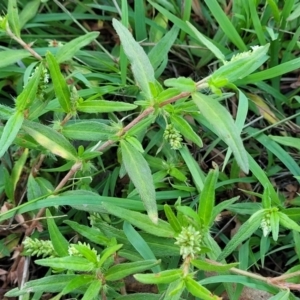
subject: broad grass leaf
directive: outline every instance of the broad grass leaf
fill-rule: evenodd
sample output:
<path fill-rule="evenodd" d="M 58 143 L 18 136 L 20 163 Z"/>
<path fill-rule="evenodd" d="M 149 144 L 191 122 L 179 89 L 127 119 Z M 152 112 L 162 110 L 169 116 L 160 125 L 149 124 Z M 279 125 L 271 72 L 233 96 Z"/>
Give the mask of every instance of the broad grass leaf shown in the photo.
<path fill-rule="evenodd" d="M 8 3 L 7 13 L 8 17 L 9 26 L 12 32 L 18 37 L 20 37 L 20 28 L 21 30 L 20 24 L 18 12 L 18 7 L 17 0 L 9 0 Z"/>
<path fill-rule="evenodd" d="M 203 116 L 211 125 L 215 130 L 220 138 L 230 147 L 238 164 L 243 171 L 243 172 L 248 173 L 249 171 L 249 165 L 246 151 L 243 145 L 240 135 L 239 131 L 236 126 L 231 116 L 227 110 L 217 101 L 210 97 L 203 94 L 197 93 L 193 93 L 192 97 L 194 101 L 198 107 Z"/>
<path fill-rule="evenodd" d="M 240 227 L 238 231 L 233 237 L 227 244 L 220 255 L 219 256 L 217 260 L 221 261 L 224 259 L 234 251 L 235 251 L 238 246 L 239 245 L 244 241 L 250 237 L 259 227 L 262 219 L 265 212 L 264 210 L 259 210 L 254 214 Z"/>
<path fill-rule="evenodd" d="M 16 106 L 17 110 L 22 111 L 23 111 L 29 107 L 36 98 L 38 87 L 42 73 L 42 71 L 43 67 L 41 63 L 37 68 L 32 77 L 28 82 L 19 96 L 17 97 L 16 102 Z"/>
<path fill-rule="evenodd" d="M 105 280 L 110 281 L 114 281 L 119 280 L 125 278 L 125 277 L 135 273 L 144 271 L 152 268 L 159 264 L 161 262 L 158 260 L 142 260 L 144 261 L 139 261 L 114 265 L 110 268 L 104 273 Z"/>
<path fill-rule="evenodd" d="M 157 208 L 155 190 L 153 179 L 150 168 L 147 162 L 143 156 L 138 150 L 125 140 L 121 140 L 120 143 L 123 163 L 128 174 L 134 185 L 139 193 L 144 204 L 149 217 L 155 224 L 158 221 Z"/>
<path fill-rule="evenodd" d="M 69 244 L 67 240 L 66 240 L 64 236 L 58 228 L 49 210 L 47 208 L 46 213 L 48 230 L 53 247 L 57 254 L 62 257 L 67 256 L 68 256 L 68 250 Z"/>
<path fill-rule="evenodd" d="M 48 52 L 46 55 L 46 57 L 52 81 L 55 94 L 64 112 L 69 113 L 73 111 L 70 98 L 71 97 L 69 89 L 66 83 L 65 79 L 62 74 L 58 63 L 52 53 Z"/>
<path fill-rule="evenodd" d="M 48 150 L 52 153 L 66 159 L 75 161 L 77 158 L 77 153 L 75 149 L 71 143 L 62 135 L 53 129 L 39 123 L 33 122 L 26 120 L 24 123 L 22 128 L 38 142 L 42 146 Z"/>
<path fill-rule="evenodd" d="M 61 63 L 73 58 L 77 51 L 81 49 L 83 47 L 89 44 L 98 37 L 99 33 L 100 32 L 90 32 L 72 40 L 61 47 L 60 47 L 55 56 L 57 63 Z"/>
<path fill-rule="evenodd" d="M 175 41 L 177 37 L 179 31 L 179 27 L 173 26 L 155 45 L 151 50 L 148 55 L 150 61 L 155 71 L 159 66 L 160 66 L 164 59 L 168 54 L 168 53 Z"/>
<path fill-rule="evenodd" d="M 9 118 L 3 129 L 3 131 L 0 140 L 0 158 L 2 157 L 12 143 L 16 137 L 22 125 L 24 118 L 23 112 L 17 111 Z"/>
<path fill-rule="evenodd" d="M 0 51 L 0 68 L 13 64 L 23 59 L 24 58 L 31 56 L 31 55 L 28 51 L 24 50 L 3 50 L 5 51 Z"/>
<path fill-rule="evenodd" d="M 113 25 L 118 34 L 123 46 L 124 51 L 130 62 L 132 67 L 132 70 L 135 80 L 147 99 L 153 99 L 149 84 L 150 82 L 155 83 L 154 70 L 152 66 L 148 57 L 141 46 L 136 42 L 127 28 L 123 26 L 120 22 L 113 18 Z"/>
<path fill-rule="evenodd" d="M 171 226 L 166 222 L 162 220 L 158 219 L 157 224 L 155 224 L 144 214 L 127 209 L 122 208 L 107 202 L 106 203 L 102 202 L 102 207 L 109 213 L 127 221 L 133 225 L 141 229 L 146 232 L 156 236 L 172 238 L 174 236 L 174 232 Z"/>
<path fill-rule="evenodd" d="M 223 53 L 205 36 L 201 33 L 189 22 L 187 22 L 187 24 L 194 33 L 201 43 L 205 46 L 221 61 L 225 61 L 225 57 Z"/>
<path fill-rule="evenodd" d="M 82 112 L 89 113 L 104 113 L 122 111 L 127 111 L 135 109 L 138 106 L 133 104 L 127 103 L 114 101 L 100 100 L 87 100 L 77 104 L 77 110 Z"/>
<path fill-rule="evenodd" d="M 215 193 L 216 185 L 218 178 L 219 174 L 219 170 L 216 168 L 217 169 L 210 170 L 206 178 L 204 183 L 204 187 L 200 195 L 198 213 L 198 215 L 203 223 L 206 229 L 210 228 L 211 224 L 213 221 L 212 217 L 213 215 L 213 210 L 215 203 Z"/>

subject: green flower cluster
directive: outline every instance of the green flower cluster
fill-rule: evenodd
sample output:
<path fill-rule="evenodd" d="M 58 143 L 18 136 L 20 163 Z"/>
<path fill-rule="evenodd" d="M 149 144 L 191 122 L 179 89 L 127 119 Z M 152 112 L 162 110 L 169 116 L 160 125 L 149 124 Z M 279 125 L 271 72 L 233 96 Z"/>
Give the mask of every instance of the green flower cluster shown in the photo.
<path fill-rule="evenodd" d="M 164 132 L 164 139 L 166 139 L 169 143 L 170 144 L 172 149 L 176 150 L 181 148 L 182 146 L 182 137 L 179 131 L 175 129 L 173 125 L 172 124 L 168 124 Z"/>
<path fill-rule="evenodd" d="M 190 255 L 193 259 L 195 255 L 201 251 L 202 236 L 201 232 L 196 230 L 193 226 L 189 225 L 187 228 L 183 227 L 181 232 L 180 233 L 176 238 L 176 240 L 175 244 L 180 246 L 180 255 L 182 255 L 183 259 L 184 259 Z"/>
<path fill-rule="evenodd" d="M 24 254 L 30 256 L 28 255 L 33 256 L 52 257 L 56 257 L 58 256 L 55 250 L 54 249 L 52 242 L 49 240 L 43 240 L 33 239 L 28 237 L 23 241 L 24 249 Z"/>
<path fill-rule="evenodd" d="M 270 213 L 268 212 L 266 213 L 265 213 L 264 217 L 263 217 L 260 225 L 263 232 L 263 234 L 266 238 L 271 231 L 270 218 Z"/>

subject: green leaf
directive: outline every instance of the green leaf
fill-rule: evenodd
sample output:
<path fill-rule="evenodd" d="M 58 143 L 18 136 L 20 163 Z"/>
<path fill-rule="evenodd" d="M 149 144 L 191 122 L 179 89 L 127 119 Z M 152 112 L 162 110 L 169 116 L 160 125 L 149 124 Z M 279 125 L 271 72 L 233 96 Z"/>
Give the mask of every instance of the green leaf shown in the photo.
<path fill-rule="evenodd" d="M 191 264 L 200 270 L 202 270 L 212 272 L 224 272 L 228 271 L 232 268 L 237 266 L 239 263 L 221 264 L 213 264 L 213 263 L 201 260 L 191 260 Z"/>
<path fill-rule="evenodd" d="M 201 43 L 209 49 L 215 56 L 217 58 L 221 61 L 225 61 L 225 57 L 223 53 L 205 36 L 201 33 L 189 22 L 187 22 L 187 24 L 194 33 Z"/>
<path fill-rule="evenodd" d="M 153 99 L 149 84 L 150 82 L 155 83 L 154 71 L 149 59 L 141 46 L 136 42 L 127 28 L 123 26 L 120 22 L 113 18 L 113 25 L 118 34 L 123 46 L 124 51 L 130 62 L 132 67 L 132 71 L 138 86 L 139 86 L 142 91 L 147 99 Z"/>
<path fill-rule="evenodd" d="M 148 55 L 150 61 L 155 71 L 159 66 L 160 66 L 164 59 L 168 54 L 168 53 L 175 41 L 177 37 L 179 31 L 179 27 L 173 26 L 155 45 L 151 50 Z"/>
<path fill-rule="evenodd" d="M 88 239 L 94 243 L 101 245 L 105 245 L 105 246 L 109 244 L 110 240 L 102 234 L 101 233 L 100 231 L 94 228 L 89 227 L 84 225 L 79 224 L 76 222 L 69 220 L 65 220 L 64 223 L 65 223 L 70 226 L 70 227 L 81 235 Z"/>
<path fill-rule="evenodd" d="M 0 104 L 0 119 L 3 120 L 8 120 L 14 112 L 14 109 L 8 106 Z M 1 51 L 0 53 L 1 55 Z"/>
<path fill-rule="evenodd" d="M 187 139 L 191 141 L 201 148 L 203 147 L 203 144 L 201 139 L 197 133 L 195 133 L 195 132 L 190 125 L 183 117 L 178 115 L 172 114 L 170 117 L 172 123 L 177 130 L 179 130 L 182 135 Z"/>
<path fill-rule="evenodd" d="M 8 297 L 16 297 L 20 295 L 27 294 L 35 292 L 36 293 L 40 292 L 47 293 L 47 292 L 52 293 L 60 292 L 67 284 L 75 278 L 77 277 L 77 275 L 73 275 L 65 274 L 63 275 L 53 275 L 39 279 L 26 282 L 22 289 L 15 288 L 6 293 L 7 298 Z"/>
<path fill-rule="evenodd" d="M 132 136 L 126 136 L 125 140 L 133 147 L 141 153 L 145 152 L 144 151 L 143 147 L 139 140 L 136 138 Z"/>
<path fill-rule="evenodd" d="M 103 208 L 109 213 L 127 221 L 133 225 L 151 234 L 162 237 L 167 237 L 171 238 L 174 236 L 174 232 L 171 227 L 168 223 L 162 220 L 158 219 L 157 225 L 152 222 L 147 216 L 141 213 L 118 207 L 109 203 L 102 203 Z"/>
<path fill-rule="evenodd" d="M 86 285 L 94 280 L 94 276 L 90 275 L 76 275 L 76 277 L 75 277 L 69 282 L 67 284 L 63 289 L 61 292 L 62 295 L 64 295 L 68 294 L 74 290 L 77 289 L 82 286 Z M 100 279 L 99 282 L 101 282 Z"/>
<path fill-rule="evenodd" d="M 14 164 L 11 174 L 11 178 L 10 183 L 13 187 L 14 192 L 21 175 L 24 170 L 24 166 L 28 157 L 28 153 L 29 153 L 28 149 L 24 149 L 24 150 L 22 154 L 19 158 Z"/>
<path fill-rule="evenodd" d="M 174 213 L 171 208 L 168 204 L 165 204 L 164 207 L 165 214 L 169 223 L 172 227 L 176 233 L 180 233 L 182 229 L 182 227 L 180 223 Z"/>
<path fill-rule="evenodd" d="M 123 230 L 128 240 L 131 244 L 141 256 L 142 257 L 146 260 L 150 259 L 157 260 L 153 252 L 146 241 L 143 238 L 134 228 L 131 224 L 125 221 L 123 224 Z M 151 269 L 155 273 L 160 272 L 161 270 L 160 266 L 156 266 Z"/>
<path fill-rule="evenodd" d="M 285 146 L 291 147 L 300 150 L 300 139 L 298 138 L 291 137 L 285 136 L 284 137 L 280 136 L 275 136 L 269 135 L 268 137 L 275 141 L 276 142 Z"/>
<path fill-rule="evenodd" d="M 227 244 L 223 250 L 223 251 L 219 256 L 217 260 L 221 261 L 224 259 L 234 251 L 241 243 L 247 239 L 259 228 L 260 224 L 265 212 L 266 211 L 262 209 L 253 214 L 239 229 L 238 231 L 233 237 Z"/>
<path fill-rule="evenodd" d="M 126 170 L 128 174 L 134 185 L 138 191 L 144 204 L 149 217 L 153 223 L 157 223 L 158 218 L 157 213 L 156 197 L 155 193 L 155 189 L 152 176 L 151 171 L 148 164 L 145 159 L 140 152 L 125 140 L 120 141 L 122 156 L 122 160 L 124 164 Z"/>
<path fill-rule="evenodd" d="M 72 271 L 85 272 L 90 272 L 95 268 L 95 264 L 89 261 L 85 258 L 81 257 L 69 256 L 65 256 L 67 257 L 53 258 L 48 258 L 35 260 L 35 263 L 42 266 L 45 266 L 57 269 L 72 270 Z"/>
<path fill-rule="evenodd" d="M 245 173 L 249 173 L 249 167 L 247 155 L 240 136 L 239 131 L 236 126 L 230 114 L 219 102 L 212 98 L 203 94 L 197 93 L 193 93 L 192 97 L 198 108 L 203 115 L 203 116 L 212 126 L 218 135 L 231 149 L 234 154 L 236 160 L 240 167 Z M 222 116 L 222 118 L 219 117 Z"/>
<path fill-rule="evenodd" d="M 136 280 L 144 284 L 165 284 L 170 283 L 181 278 L 183 275 L 183 271 L 180 269 L 171 269 L 173 270 L 168 270 L 153 274 L 135 274 L 134 277 Z"/>
<path fill-rule="evenodd" d="M 286 291 L 282 291 L 275 295 L 269 298 L 269 300 L 287 300 L 291 299 L 290 296 L 290 291 L 288 290 L 284 290 Z"/>
<path fill-rule="evenodd" d="M 24 119 L 23 112 L 17 111 L 9 118 L 3 130 L 0 140 L 0 158 L 2 157 L 12 143 L 16 137 L 22 125 Z"/>
<path fill-rule="evenodd" d="M 65 125 L 63 127 L 61 131 L 63 135 L 69 139 L 87 141 L 91 141 L 108 140 L 112 135 L 116 133 L 116 130 L 109 126 L 103 123 L 95 121 L 89 120 L 77 120 L 73 122 L 69 122 Z"/>
<path fill-rule="evenodd" d="M 5 51 L 0 51 L 0 68 L 13 64 L 23 59 L 24 58 L 31 56 L 31 55 L 28 51 L 24 50 L 3 50 Z"/>
<path fill-rule="evenodd" d="M 281 212 L 277 212 L 277 213 L 279 217 L 279 221 L 282 226 L 286 228 L 300 232 L 300 226 L 294 221 L 285 214 Z"/>
<path fill-rule="evenodd" d="M 22 11 L 21 11 L 19 15 L 20 27 L 23 28 L 26 23 L 30 20 L 37 14 L 39 6 L 41 2 L 41 0 L 35 0 L 27 2 Z"/>
<path fill-rule="evenodd" d="M 59 65 L 55 58 L 51 52 L 46 53 L 46 57 L 50 74 L 53 84 L 55 94 L 64 112 L 69 113 L 73 110 L 71 102 L 71 97 L 69 89 L 66 83 L 66 81 L 61 72 L 60 69 Z"/>
<path fill-rule="evenodd" d="M 264 189 L 264 192 L 262 198 L 262 205 L 264 209 L 268 209 L 271 208 L 272 204 L 271 196 L 269 188 L 270 183 L 269 185 L 268 182 Z"/>
<path fill-rule="evenodd" d="M 193 296 L 198 297 L 203 300 L 207 300 L 220 299 L 217 297 L 212 295 L 210 291 L 201 285 L 189 276 L 186 276 L 184 279 L 186 288 Z"/>
<path fill-rule="evenodd" d="M 215 170 L 210 170 L 206 178 L 204 183 L 204 187 L 201 193 L 200 194 L 199 203 L 198 214 L 200 218 L 203 223 L 204 227 L 208 229 L 211 225 L 214 220 L 212 218 L 213 214 L 213 210 L 215 203 L 215 192 L 217 180 L 218 180 L 219 172 L 217 166 Z"/>
<path fill-rule="evenodd" d="M 49 233 L 51 241 L 53 245 L 53 247 L 57 254 L 62 257 L 64 256 L 68 256 L 68 250 L 69 244 L 68 242 L 58 228 L 49 210 L 49 209 L 46 210 L 47 224 Z"/>
<path fill-rule="evenodd" d="M 9 26 L 12 32 L 18 37 L 20 37 L 20 25 L 18 11 L 17 0 L 9 0 L 8 2 L 8 6 L 7 10 Z"/>
<path fill-rule="evenodd" d="M 21 94 L 17 97 L 16 102 L 16 107 L 18 111 L 23 111 L 29 107 L 33 102 L 36 98 L 36 96 L 41 75 L 42 75 L 43 66 L 41 63 L 37 68 L 32 77 L 26 85 Z"/>
<path fill-rule="evenodd" d="M 104 113 L 122 111 L 128 111 L 137 108 L 137 105 L 132 104 L 128 103 L 114 101 L 100 100 L 87 100 L 77 104 L 77 110 L 82 112 L 89 113 Z"/>
<path fill-rule="evenodd" d="M 46 126 L 39 123 L 33 122 L 26 120 L 24 123 L 22 128 L 29 134 L 41 145 L 52 153 L 56 155 L 60 156 L 66 159 L 75 161 L 77 158 L 77 153 L 75 149 L 71 143 L 63 136 L 56 131 L 51 128 Z"/>
<path fill-rule="evenodd" d="M 61 63 L 73 58 L 76 53 L 79 50 L 83 47 L 89 44 L 99 36 L 99 32 L 90 32 L 76 38 L 71 41 L 60 47 L 55 56 L 57 63 Z"/>
<path fill-rule="evenodd" d="M 194 81 L 190 78 L 183 77 L 179 77 L 177 78 L 173 78 L 167 79 L 164 81 L 164 85 L 168 87 L 173 87 L 180 91 L 181 92 L 195 92 L 196 88 L 196 85 Z"/>
<path fill-rule="evenodd" d="M 137 272 L 141 272 L 152 268 L 160 263 L 160 261 L 154 260 L 143 260 L 145 261 L 140 261 L 128 263 L 124 263 L 116 265 L 115 265 L 110 268 L 104 273 L 105 279 L 107 281 L 114 281 L 122 279 L 129 275 L 133 274 Z"/>
<path fill-rule="evenodd" d="M 270 225 L 272 233 L 273 240 L 276 241 L 278 240 L 279 232 L 279 224 L 280 220 L 279 215 L 277 210 L 275 210 L 271 212 L 270 219 Z"/>
<path fill-rule="evenodd" d="M 88 287 L 82 298 L 82 300 L 86 300 L 95 299 L 95 297 L 99 296 L 99 293 L 102 287 L 102 283 L 101 280 L 97 279 L 92 282 L 91 283 Z"/>
<path fill-rule="evenodd" d="M 115 255 L 118 250 L 122 248 L 123 245 L 122 244 L 119 244 L 108 247 L 101 252 L 101 256 L 99 262 L 98 261 L 97 266 L 98 268 L 102 266 L 106 262 L 109 257 Z"/>
<path fill-rule="evenodd" d="M 232 83 L 245 77 L 250 74 L 263 64 L 268 58 L 267 52 L 269 48 L 269 44 L 258 48 L 251 51 L 245 52 L 247 53 L 242 53 L 232 58 L 232 60 L 228 62 L 223 66 L 218 69 L 212 75 L 208 83 L 214 86 L 219 88 L 224 86 L 228 83 Z"/>

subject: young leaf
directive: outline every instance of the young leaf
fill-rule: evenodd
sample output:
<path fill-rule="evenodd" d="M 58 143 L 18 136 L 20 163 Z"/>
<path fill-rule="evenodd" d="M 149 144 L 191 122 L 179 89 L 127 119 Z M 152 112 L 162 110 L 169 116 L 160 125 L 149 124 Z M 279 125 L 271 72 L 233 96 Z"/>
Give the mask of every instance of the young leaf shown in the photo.
<path fill-rule="evenodd" d="M 78 103 L 77 108 L 78 111 L 89 113 L 104 113 L 122 111 L 127 111 L 135 109 L 138 106 L 133 104 L 127 103 L 114 101 L 100 100 L 87 100 L 80 103 Z"/>
<path fill-rule="evenodd" d="M 118 34 L 123 46 L 124 51 L 130 62 L 132 67 L 132 71 L 138 86 L 139 86 L 142 91 L 147 99 L 153 99 L 149 84 L 150 82 L 155 83 L 154 71 L 149 59 L 141 46 L 136 42 L 127 28 L 123 26 L 120 22 L 113 18 L 113 25 Z"/>
<path fill-rule="evenodd" d="M 209 171 L 209 173 L 206 178 L 204 183 L 204 187 L 200 195 L 199 203 L 198 214 L 205 227 L 206 228 L 210 228 L 211 224 L 213 221 L 212 217 L 214 204 L 215 204 L 215 187 L 218 179 L 219 173 L 219 171 L 217 167 L 216 169 L 212 170 Z"/>
<path fill-rule="evenodd" d="M 62 269 L 75 271 L 82 272 L 90 272 L 95 268 L 95 264 L 89 261 L 85 258 L 81 257 L 69 256 L 65 256 L 67 257 L 53 258 L 48 258 L 35 260 L 35 263 L 42 266 L 45 266 L 57 269 Z"/>
<path fill-rule="evenodd" d="M 219 256 L 217 260 L 220 261 L 224 259 L 234 251 L 240 244 L 251 236 L 259 227 L 261 223 L 261 221 L 265 212 L 265 210 L 259 210 L 254 214 L 240 227 L 238 231 L 233 237 L 227 244 L 223 250 L 223 251 Z"/>
<path fill-rule="evenodd" d="M 300 232 L 300 226 L 294 221 L 285 214 L 281 212 L 277 212 L 277 213 L 279 217 L 279 221 L 282 226 L 286 228 Z"/>
<path fill-rule="evenodd" d="M 280 220 L 279 215 L 277 210 L 275 210 L 271 212 L 270 219 L 270 225 L 272 233 L 273 240 L 276 241 L 278 240 L 279 230 L 279 224 Z"/>
<path fill-rule="evenodd" d="M 269 189 L 269 184 L 267 183 L 264 189 L 264 190 L 262 198 L 262 205 L 264 209 L 268 209 L 271 208 L 272 205 L 271 196 Z"/>
<path fill-rule="evenodd" d="M 99 262 L 97 264 L 98 269 L 100 267 L 106 262 L 108 258 L 116 253 L 123 245 L 122 244 L 119 244 L 108 247 L 101 252 L 101 256 Z"/>
<path fill-rule="evenodd" d="M 16 137 L 22 125 L 24 118 L 23 112 L 17 111 L 9 118 L 3 130 L 0 140 L 0 158 L 2 157 L 12 143 L 13 141 Z"/>
<path fill-rule="evenodd" d="M 8 7 L 7 12 L 8 16 L 8 20 L 11 31 L 18 37 L 20 37 L 20 25 L 18 11 L 17 1 L 15 0 L 9 0 L 8 3 Z"/>
<path fill-rule="evenodd" d="M 177 130 L 186 138 L 194 143 L 199 147 L 203 147 L 203 144 L 201 139 L 198 134 L 195 133 L 195 132 L 187 121 L 181 116 L 174 114 L 173 113 L 170 117 L 172 123 Z"/>
<path fill-rule="evenodd" d="M 48 208 L 46 211 L 47 222 L 50 238 L 53 245 L 53 247 L 57 254 L 62 257 L 67 256 L 68 256 L 68 250 L 69 244 L 68 242 L 58 228 Z"/>
<path fill-rule="evenodd" d="M 37 68 L 32 77 L 27 84 L 19 96 L 17 97 L 16 102 L 16 107 L 18 111 L 23 111 L 29 107 L 36 98 L 37 91 L 40 80 L 40 79 L 42 72 L 43 66 L 41 63 Z"/>
<path fill-rule="evenodd" d="M 148 164 L 145 159 L 140 152 L 125 140 L 120 141 L 122 156 L 122 160 L 126 170 L 128 174 L 134 185 L 138 191 L 144 204 L 149 217 L 153 223 L 157 223 L 158 219 L 157 212 L 155 189 L 152 176 L 151 171 Z"/>
<path fill-rule="evenodd" d="M 182 229 L 182 227 L 180 223 L 174 213 L 171 208 L 168 204 L 165 204 L 164 206 L 164 210 L 169 223 L 172 227 L 176 233 L 180 233 Z"/>
<path fill-rule="evenodd" d="M 162 237 L 167 237 L 171 238 L 174 236 L 174 232 L 171 227 L 168 223 L 162 220 L 158 219 L 157 225 L 152 222 L 146 215 L 141 213 L 126 209 L 113 205 L 110 203 L 102 203 L 102 207 L 109 213 L 127 221 L 133 225 L 151 234 Z"/>
<path fill-rule="evenodd" d="M 164 85 L 168 87 L 173 87 L 177 89 L 181 92 L 195 92 L 196 88 L 196 85 L 194 81 L 190 78 L 183 77 L 179 77 L 177 78 L 173 78 L 167 79 L 164 81 Z"/>
<path fill-rule="evenodd" d="M 236 160 L 240 167 L 245 173 L 249 173 L 249 166 L 248 161 L 247 154 L 240 137 L 239 131 L 236 126 L 231 116 L 227 110 L 217 101 L 206 95 L 198 93 L 193 93 L 192 96 L 193 99 L 203 116 L 212 126 L 216 132 L 223 141 L 228 144 L 234 154 Z"/>
<path fill-rule="evenodd" d="M 83 47 L 89 44 L 98 37 L 99 33 L 100 32 L 90 32 L 83 35 L 82 35 L 65 44 L 64 46 L 60 47 L 56 54 L 56 59 L 57 63 L 61 63 L 68 60 L 73 58 L 76 53 L 79 50 Z"/>
<path fill-rule="evenodd" d="M 177 280 L 183 276 L 183 271 L 180 269 L 174 269 L 172 270 L 168 270 L 153 274 L 136 274 L 135 273 L 134 278 L 138 281 L 145 284 L 165 284 L 170 283 Z"/>
<path fill-rule="evenodd" d="M 46 55 L 46 57 L 50 73 L 51 78 L 53 83 L 55 94 L 64 112 L 68 113 L 72 112 L 73 109 L 71 103 L 70 97 L 71 97 L 69 89 L 66 83 L 65 79 L 62 74 L 58 63 L 53 55 L 49 51 Z"/>
<path fill-rule="evenodd" d="M 85 274 L 83 275 L 78 275 L 69 282 L 67 284 L 63 289 L 61 292 L 62 295 L 64 295 L 68 294 L 74 290 L 79 288 L 80 287 L 89 283 L 94 280 L 94 276 L 90 275 L 85 275 Z M 100 279 L 99 281 L 101 282 Z"/>
<path fill-rule="evenodd" d="M 29 134 L 41 145 L 48 150 L 54 154 L 62 157 L 66 159 L 75 161 L 77 158 L 77 153 L 75 149 L 71 143 L 63 136 L 56 131 L 51 128 L 44 125 L 26 120 L 22 128 Z"/>
<path fill-rule="evenodd" d="M 105 275 L 105 280 L 110 281 L 114 281 L 122 279 L 129 275 L 133 274 L 137 272 L 141 272 L 152 268 L 160 263 L 160 261 L 154 260 L 143 260 L 145 261 L 141 261 L 126 263 L 119 264 L 111 267 L 105 272 L 104 277 Z"/>

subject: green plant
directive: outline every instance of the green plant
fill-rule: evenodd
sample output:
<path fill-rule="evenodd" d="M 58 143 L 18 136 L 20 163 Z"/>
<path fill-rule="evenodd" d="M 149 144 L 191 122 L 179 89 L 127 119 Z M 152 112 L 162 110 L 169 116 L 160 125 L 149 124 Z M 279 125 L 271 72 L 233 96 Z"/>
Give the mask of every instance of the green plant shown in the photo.
<path fill-rule="evenodd" d="M 256 287 L 275 295 L 272 299 L 297 299 L 290 290 L 297 289 L 298 263 L 281 276 L 269 278 L 247 271 L 253 265 L 264 264 L 265 258 L 276 249 L 276 243 L 285 243 L 284 230 L 294 230 L 289 235 L 297 251 L 289 255 L 292 261 L 298 260 L 299 227 L 297 220 L 299 209 L 290 205 L 281 194 L 276 192 L 268 177 L 281 168 L 279 164 L 272 164 L 273 155 L 277 157 L 293 175 L 299 175 L 299 168 L 296 162 L 278 143 L 291 147 L 296 142 L 288 137 L 269 136 L 247 124 L 247 113 L 259 113 L 274 126 L 281 123 L 264 102 L 255 95 L 253 85 L 287 103 L 286 99 L 279 91 L 278 77 L 299 67 L 300 61 L 292 55 L 297 40 L 290 40 L 281 63 L 276 58 L 282 32 L 288 28 L 292 30 L 296 24 L 287 24 L 287 18 L 298 11 L 287 0 L 280 11 L 275 1 L 268 1 L 262 17 L 257 15 L 255 2 L 243 7 L 242 1 L 236 1 L 233 10 L 240 19 L 230 21 L 217 1 L 206 1 L 206 14 L 211 13 L 219 23 L 219 29 L 213 39 L 203 34 L 189 22 L 193 3 L 188 0 L 182 14 L 174 2 L 157 4 L 151 1 L 146 4 L 136 1 L 133 12 L 126 0 L 114 7 L 97 5 L 82 0 L 77 12 L 83 19 L 92 8 L 111 10 L 109 17 L 121 42 L 109 52 L 97 40 L 98 32 L 81 33 L 69 28 L 69 20 L 77 21 L 62 4 L 56 1 L 44 5 L 35 0 L 26 5 L 21 5 L 22 11 L 18 14 L 18 2 L 11 0 L 7 2 L 7 15 L 2 17 L 0 25 L 3 36 L 7 36 L 25 49 L 5 49 L 0 52 L 0 67 L 18 82 L 13 103 L 0 104 L 1 132 L 0 147 L 2 183 L 9 209 L 0 214 L 0 222 L 24 214 L 33 220 L 25 229 L 24 254 L 51 256 L 36 260 L 36 264 L 50 268 L 54 274 L 22 284 L 20 289 L 10 290 L 5 296 L 11 297 L 33 292 L 36 300 L 43 292 L 58 293 L 51 299 L 59 299 L 67 294 L 85 299 L 141 299 L 145 294 L 125 295 L 124 282 L 131 273 L 138 282 L 158 285 L 157 295 L 145 295 L 151 299 L 218 299 L 225 289 L 230 299 L 238 299 L 242 286 Z M 23 39 L 22 27 L 37 14 L 41 4 L 43 9 L 61 9 L 68 18 L 63 27 L 77 36 L 65 44 L 52 40 L 46 50 L 26 43 Z M 165 72 L 168 61 L 168 55 L 176 41 L 182 47 L 186 46 L 186 37 L 192 43 L 206 47 L 206 56 L 199 50 L 187 50 L 190 57 L 201 56 L 196 65 L 196 71 L 217 57 L 216 69 L 199 78 L 169 76 Z M 239 203 L 237 197 L 222 197 L 222 201 L 215 202 L 216 191 L 224 190 L 238 182 L 245 183 L 260 182 L 261 192 L 243 190 L 243 194 L 259 198 L 258 202 Z M 222 162 L 222 170 L 216 162 L 207 173 L 200 168 L 188 145 L 194 145 L 199 149 L 205 145 L 204 158 L 218 145 L 227 151 Z M 218 217 L 224 210 L 237 215 L 237 220 L 243 224 L 230 240 L 226 235 L 220 234 L 223 248 L 214 240 Z M 268 149 L 268 176 L 253 158 L 257 155 L 252 144 L 245 144 L 252 137 Z M 146 24 L 151 23 L 150 37 L 156 44 L 151 50 L 141 46 L 133 37 L 128 28 L 133 24 L 136 40 L 147 39 Z M 22 197 L 17 194 L 24 171 L 26 175 L 26 202 L 19 204 Z M 46 213 L 47 223 L 46 241 L 35 230 Z M 235 120 L 224 104 L 229 105 L 232 96 L 238 99 Z M 281 30 L 275 33 L 276 27 L 265 30 L 271 10 L 274 15 L 274 21 Z M 158 12 L 153 21 L 145 18 L 147 5 Z M 20 74 L 10 67 L 21 60 L 26 69 Z M 258 32 L 241 37 L 242 28 L 252 27 Z M 66 237 L 81 237 L 86 242 L 70 243 Z M 230 42 L 240 51 L 233 51 L 221 45 Z M 97 51 L 85 50 L 92 42 L 97 44 Z M 214 277 L 204 278 L 207 271 L 217 272 Z M 175 25 L 168 32 L 165 18 Z M 229 256 L 240 263 L 225 263 Z M 62 221 L 65 212 L 71 220 Z M 117 21 L 115 13 L 119 13 L 122 21 Z M 48 16 L 53 20 L 59 16 Z M 153 273 L 139 273 L 148 270 Z"/>

